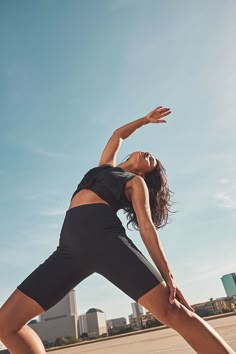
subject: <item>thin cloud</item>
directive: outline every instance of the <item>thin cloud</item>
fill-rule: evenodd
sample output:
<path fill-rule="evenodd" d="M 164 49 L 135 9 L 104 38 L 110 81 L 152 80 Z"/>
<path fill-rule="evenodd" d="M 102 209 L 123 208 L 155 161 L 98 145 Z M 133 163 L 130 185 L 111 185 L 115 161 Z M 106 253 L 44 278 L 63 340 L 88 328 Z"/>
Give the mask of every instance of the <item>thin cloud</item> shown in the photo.
<path fill-rule="evenodd" d="M 68 158 L 69 156 L 62 152 L 55 152 L 43 149 L 44 148 L 38 147 L 32 150 L 33 153 L 46 157 L 51 158 Z"/>
<path fill-rule="evenodd" d="M 42 192 L 28 191 L 24 191 L 24 193 L 21 197 L 22 199 L 27 200 L 33 200 L 54 201 L 56 197 L 57 201 L 60 199 L 61 200 L 65 200 L 63 199 L 67 196 L 65 195 L 64 195 L 62 190 L 54 189 L 50 188 L 44 190 L 44 194 L 40 193 Z"/>
<path fill-rule="evenodd" d="M 236 162 L 236 158 L 234 153 L 232 152 L 226 152 L 220 151 L 222 152 L 218 152 L 209 154 L 209 158 L 213 160 L 217 160 L 218 162 L 221 161 L 225 161 L 229 162 L 228 161 L 233 163 Z M 236 168 L 232 167 L 232 171 L 233 170 Z"/>
<path fill-rule="evenodd" d="M 225 185 L 223 184 L 227 184 L 231 181 L 227 178 L 221 178 L 219 181 L 219 183 Z"/>
<path fill-rule="evenodd" d="M 214 197 L 216 200 L 219 207 L 227 209 L 230 209 L 234 211 L 236 210 L 236 182 L 231 182 L 233 181 L 226 177 L 224 177 L 219 180 L 219 182 L 221 186 L 219 191 L 215 193 Z M 221 189 L 224 188 L 223 190 Z"/>
<path fill-rule="evenodd" d="M 66 210 L 65 209 L 51 208 L 52 209 L 47 209 L 40 213 L 43 215 L 50 216 L 58 216 L 65 215 Z"/>
<path fill-rule="evenodd" d="M 220 193 L 216 193 L 215 198 L 218 202 L 218 206 L 223 208 L 230 209 L 236 209 L 236 203 L 232 196 L 227 193 L 228 192 L 218 192 Z"/>

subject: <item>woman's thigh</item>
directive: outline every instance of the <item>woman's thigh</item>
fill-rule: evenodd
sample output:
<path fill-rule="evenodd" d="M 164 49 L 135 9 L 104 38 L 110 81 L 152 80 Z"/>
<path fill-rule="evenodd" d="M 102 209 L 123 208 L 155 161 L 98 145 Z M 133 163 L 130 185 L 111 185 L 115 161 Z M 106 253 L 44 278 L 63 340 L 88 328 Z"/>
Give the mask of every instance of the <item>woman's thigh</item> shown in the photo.
<path fill-rule="evenodd" d="M 103 237 L 102 252 L 101 250 L 102 255 L 97 262 L 96 271 L 97 272 L 105 277 L 129 296 L 136 301 L 145 294 L 163 281 L 161 274 L 159 272 L 147 259 L 135 245 L 125 234 L 111 234 L 106 237 Z"/>
<path fill-rule="evenodd" d="M 77 285 L 84 279 L 94 272 L 86 263 L 83 256 L 78 253 L 75 255 L 71 255 L 60 247 L 57 248 L 47 259 L 28 275 L 12 294 L 4 304 L 0 310 L 0 323 L 7 323 L 8 330 L 11 328 L 19 328 L 32 318 L 49 309 L 55 305 L 73 289 Z"/>
<path fill-rule="evenodd" d="M 60 246 L 58 246 L 56 250 L 41 264 L 20 284 L 16 287 L 21 291 L 35 300 L 46 311 L 60 301 L 64 296 L 84 279 L 94 272 L 89 266 L 84 256 L 82 251 L 72 254 Z"/>

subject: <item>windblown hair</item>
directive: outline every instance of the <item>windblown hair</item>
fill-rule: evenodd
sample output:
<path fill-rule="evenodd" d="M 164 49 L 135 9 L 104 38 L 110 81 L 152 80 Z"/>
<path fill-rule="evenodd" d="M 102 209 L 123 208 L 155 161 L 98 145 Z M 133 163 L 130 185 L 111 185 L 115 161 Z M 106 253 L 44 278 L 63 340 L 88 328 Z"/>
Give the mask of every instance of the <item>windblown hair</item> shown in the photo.
<path fill-rule="evenodd" d="M 170 208 L 172 204 L 170 195 L 174 193 L 169 189 L 167 180 L 167 176 L 166 171 L 159 160 L 156 159 L 157 165 L 155 169 L 150 173 L 145 176 L 145 181 L 149 191 L 149 200 L 152 220 L 154 225 L 157 229 L 161 228 L 168 224 L 169 218 Z M 124 212 L 128 220 L 127 227 L 131 224 L 134 229 L 138 230 L 138 224 L 136 215 L 131 203 L 130 205 L 124 208 Z"/>

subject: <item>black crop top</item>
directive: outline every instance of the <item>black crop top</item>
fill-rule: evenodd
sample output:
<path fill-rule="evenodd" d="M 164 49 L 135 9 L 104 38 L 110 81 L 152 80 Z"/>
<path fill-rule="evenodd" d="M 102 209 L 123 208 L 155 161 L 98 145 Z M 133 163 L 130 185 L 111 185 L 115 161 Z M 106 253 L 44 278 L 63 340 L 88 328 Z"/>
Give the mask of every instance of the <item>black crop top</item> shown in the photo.
<path fill-rule="evenodd" d="M 130 205 L 125 195 L 125 186 L 126 182 L 137 175 L 123 170 L 119 167 L 115 167 L 108 165 L 104 165 L 93 168 L 86 173 L 73 194 L 71 200 L 79 191 L 83 189 L 87 189 L 91 190 L 97 194 L 101 198 L 108 202 L 109 205 L 117 211 L 125 206 Z"/>

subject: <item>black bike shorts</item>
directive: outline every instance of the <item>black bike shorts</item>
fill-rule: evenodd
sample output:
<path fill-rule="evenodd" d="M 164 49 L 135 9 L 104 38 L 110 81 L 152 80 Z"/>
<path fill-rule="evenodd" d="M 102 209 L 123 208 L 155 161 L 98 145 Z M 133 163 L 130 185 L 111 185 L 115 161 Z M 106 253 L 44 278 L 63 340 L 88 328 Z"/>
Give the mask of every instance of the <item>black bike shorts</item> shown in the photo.
<path fill-rule="evenodd" d="M 136 301 L 150 290 L 159 284 L 163 281 L 161 274 L 152 265 L 127 236 L 124 228 L 116 213 L 110 206 L 101 203 L 78 206 L 67 210 L 60 235 L 59 244 L 54 252 L 27 277 L 17 288 L 40 304 L 42 308 L 46 311 L 57 303 L 68 293 L 84 279 L 95 272 L 101 274 L 134 300 Z"/>

